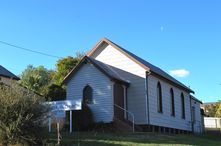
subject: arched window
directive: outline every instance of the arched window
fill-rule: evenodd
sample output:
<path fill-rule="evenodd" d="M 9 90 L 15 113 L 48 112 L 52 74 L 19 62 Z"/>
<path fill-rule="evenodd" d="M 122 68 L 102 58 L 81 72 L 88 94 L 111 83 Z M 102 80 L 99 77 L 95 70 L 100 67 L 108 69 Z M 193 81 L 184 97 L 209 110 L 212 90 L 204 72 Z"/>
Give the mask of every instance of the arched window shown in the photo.
<path fill-rule="evenodd" d="M 182 119 L 185 119 L 185 104 L 184 95 L 185 94 L 181 93 L 181 106 L 182 112 L 181 110 L 182 115 Z"/>
<path fill-rule="evenodd" d="M 93 102 L 93 92 L 92 88 L 88 85 L 84 87 L 83 92 L 83 102 L 87 104 L 92 104 Z"/>
<path fill-rule="evenodd" d="M 170 91 L 171 105 L 171 116 L 175 116 L 175 108 L 174 97 L 174 93 L 172 88 L 171 87 Z"/>
<path fill-rule="evenodd" d="M 162 99 L 162 93 L 161 86 L 160 82 L 158 82 L 157 87 L 157 96 L 158 108 L 158 112 L 161 113 L 163 112 Z"/>

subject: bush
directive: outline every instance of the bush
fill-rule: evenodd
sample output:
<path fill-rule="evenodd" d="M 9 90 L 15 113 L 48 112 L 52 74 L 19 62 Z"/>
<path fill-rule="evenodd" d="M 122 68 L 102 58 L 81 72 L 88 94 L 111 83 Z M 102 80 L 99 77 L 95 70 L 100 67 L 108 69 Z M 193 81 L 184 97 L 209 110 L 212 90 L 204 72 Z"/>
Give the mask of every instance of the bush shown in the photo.
<path fill-rule="evenodd" d="M 79 131 L 86 131 L 91 130 L 94 123 L 93 119 L 93 115 L 90 109 L 87 104 L 82 104 L 82 110 L 71 111 L 74 113 L 72 113 L 73 117 L 72 115 L 73 128 L 76 132 L 76 130 Z M 66 117 L 68 117 L 68 121 L 69 119 L 69 111 Z"/>
<path fill-rule="evenodd" d="M 4 145 L 12 145 L 16 144 L 29 145 L 41 145 L 43 140 L 46 138 L 46 134 L 42 124 L 46 117 L 48 110 L 42 103 L 43 101 L 42 97 L 31 92 L 15 83 L 12 83 L 11 86 L 0 85 L 0 116 L 0 142 Z"/>
<path fill-rule="evenodd" d="M 96 122 L 93 126 L 93 130 L 94 132 L 98 132 L 105 133 L 110 132 L 115 133 L 113 132 L 118 132 L 118 131 L 115 126 L 113 122 L 109 123 L 99 122 L 97 124 Z"/>
<path fill-rule="evenodd" d="M 66 92 L 64 88 L 61 88 L 63 87 L 55 84 L 53 84 L 49 86 L 46 93 L 46 100 L 48 101 L 52 100 L 50 101 L 54 101 L 65 100 L 66 96 Z"/>

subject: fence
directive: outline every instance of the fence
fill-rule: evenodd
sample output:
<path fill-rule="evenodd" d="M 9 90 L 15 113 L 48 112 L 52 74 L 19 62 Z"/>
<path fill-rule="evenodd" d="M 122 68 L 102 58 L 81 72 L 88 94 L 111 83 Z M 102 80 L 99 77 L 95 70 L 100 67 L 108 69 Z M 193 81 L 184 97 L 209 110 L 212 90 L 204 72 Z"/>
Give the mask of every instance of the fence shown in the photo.
<path fill-rule="evenodd" d="M 212 117 L 204 117 L 204 122 L 205 128 L 221 128 L 221 119 L 220 118 Z"/>

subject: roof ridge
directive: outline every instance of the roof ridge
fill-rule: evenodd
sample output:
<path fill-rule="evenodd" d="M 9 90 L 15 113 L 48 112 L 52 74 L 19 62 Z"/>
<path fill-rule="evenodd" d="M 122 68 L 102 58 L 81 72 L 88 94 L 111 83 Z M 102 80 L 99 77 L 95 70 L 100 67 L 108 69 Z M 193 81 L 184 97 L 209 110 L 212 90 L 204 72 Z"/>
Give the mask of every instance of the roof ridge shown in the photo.
<path fill-rule="evenodd" d="M 118 76 L 118 78 L 122 80 L 123 78 L 123 80 L 128 82 L 125 78 L 120 75 L 117 71 L 113 69 L 114 68 L 109 65 L 105 63 L 91 57 L 87 56 L 88 58 L 96 62 L 98 62 L 104 65 Z"/>
<path fill-rule="evenodd" d="M 129 86 L 130 83 L 124 79 L 119 76 L 118 74 L 116 77 L 116 73 L 111 70 L 110 69 L 106 64 L 95 59 L 91 58 L 88 56 L 84 56 L 81 60 L 68 74 L 64 79 L 62 83 L 62 84 L 66 84 L 70 77 L 78 71 L 81 67 L 85 61 L 91 62 L 93 65 L 103 73 L 112 80 L 117 81 L 126 85 Z"/>
<path fill-rule="evenodd" d="M 96 44 L 96 46 L 86 55 L 91 56 L 93 53 L 103 41 L 104 41 L 110 45 L 117 49 L 123 53 L 141 66 L 148 71 L 150 71 L 170 81 L 193 93 L 195 92 L 188 87 L 176 79 L 160 68 L 152 64 L 140 57 L 127 50 L 115 43 L 108 39 L 104 37 Z"/>

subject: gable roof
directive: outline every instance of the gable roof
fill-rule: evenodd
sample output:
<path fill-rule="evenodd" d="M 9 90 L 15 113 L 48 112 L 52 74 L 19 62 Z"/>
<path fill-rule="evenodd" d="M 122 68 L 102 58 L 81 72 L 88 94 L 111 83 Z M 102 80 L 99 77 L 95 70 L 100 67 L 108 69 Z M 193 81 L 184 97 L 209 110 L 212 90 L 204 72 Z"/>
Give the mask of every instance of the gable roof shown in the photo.
<path fill-rule="evenodd" d="M 0 76 L 6 77 L 7 78 L 11 78 L 16 80 L 20 80 L 20 78 L 19 78 L 8 70 L 2 66 L 0 64 Z"/>
<path fill-rule="evenodd" d="M 87 62 L 92 64 L 103 73 L 109 78 L 114 81 L 117 82 L 124 84 L 127 86 L 129 86 L 130 83 L 127 81 L 112 69 L 110 66 L 99 61 L 94 59 L 87 56 L 84 56 L 82 59 L 75 68 L 73 68 L 70 72 L 64 79 L 62 83 L 65 84 L 67 84 L 68 80 Z"/>
<path fill-rule="evenodd" d="M 191 98 L 197 102 L 200 102 L 198 103 L 203 104 L 202 101 L 198 100 L 198 99 L 191 95 L 190 96 Z"/>
<path fill-rule="evenodd" d="M 87 54 L 89 57 L 93 55 L 94 52 L 98 49 L 101 44 L 105 42 L 106 43 L 110 45 L 116 49 L 121 52 L 135 62 L 142 67 L 147 71 L 153 74 L 157 75 L 162 78 L 172 83 L 189 92 L 195 93 L 194 92 L 194 91 L 177 80 L 161 69 L 146 61 L 141 58 L 130 52 L 118 45 L 111 41 L 106 38 L 103 38 L 91 51 Z"/>

